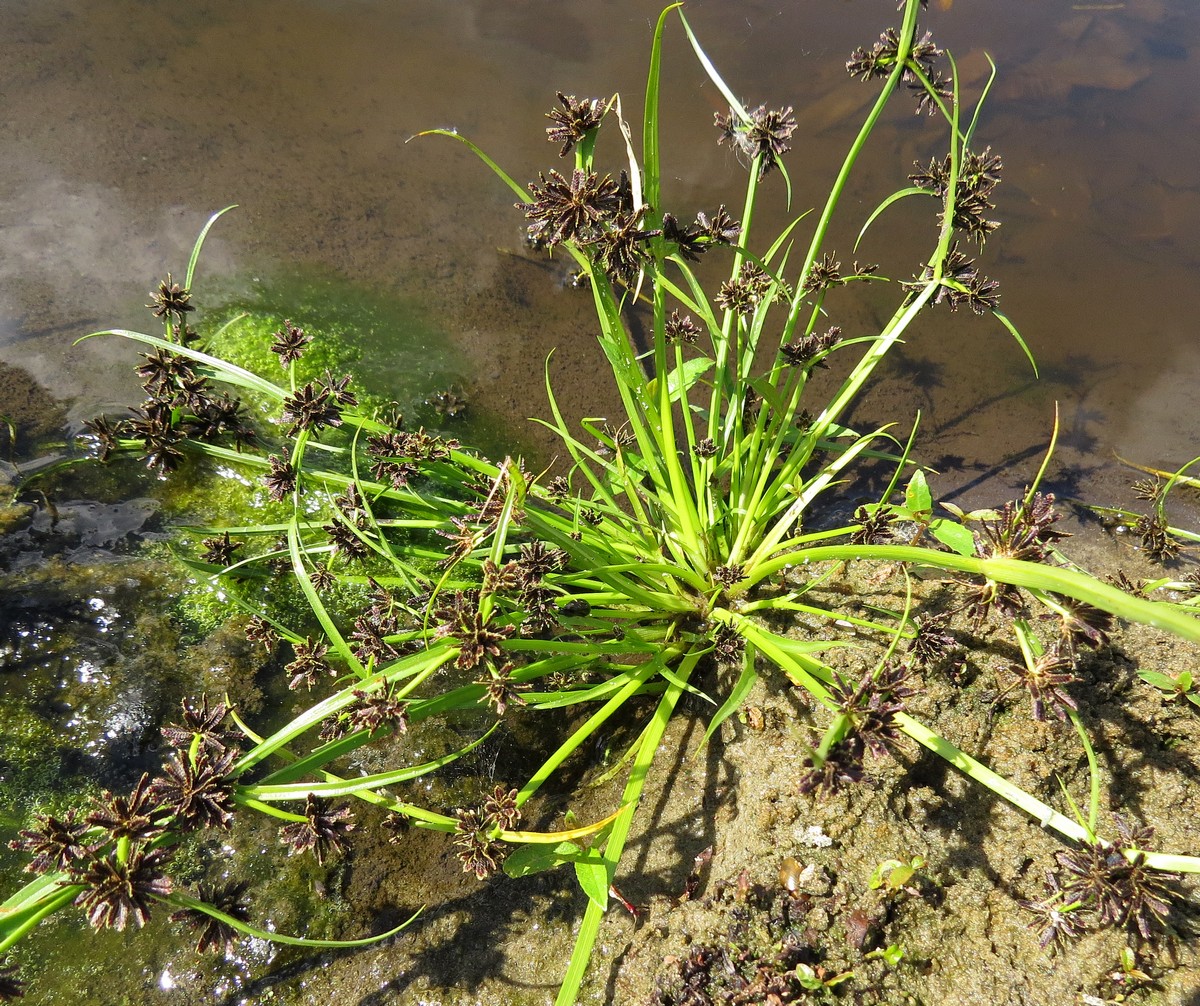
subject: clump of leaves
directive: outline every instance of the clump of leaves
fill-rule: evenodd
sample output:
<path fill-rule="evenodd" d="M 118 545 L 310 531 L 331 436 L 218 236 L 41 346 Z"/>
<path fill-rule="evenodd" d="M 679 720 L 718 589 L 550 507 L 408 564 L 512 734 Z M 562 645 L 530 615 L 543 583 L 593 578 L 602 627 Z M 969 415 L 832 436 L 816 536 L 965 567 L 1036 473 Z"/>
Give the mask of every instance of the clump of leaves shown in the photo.
<path fill-rule="evenodd" d="M 271 338 L 271 379 L 207 354 L 189 323 L 198 241 L 182 286 L 168 278 L 152 306 L 164 335 L 118 333 L 147 346 L 147 405 L 134 421 L 92 425 L 102 458 L 133 451 L 166 474 L 194 453 L 240 468 L 282 511 L 274 525 L 211 528 L 194 571 L 219 581 L 230 603 L 248 614 L 247 637 L 269 649 L 290 644 L 289 685 L 314 692 L 296 717 L 265 738 L 235 717 L 236 743 L 214 710 L 193 706 L 171 736 L 178 749 L 163 775 L 83 818 L 47 822 L 26 849 L 48 872 L 1 906 L 0 952 L 76 898 L 96 924 L 140 923 L 158 901 L 254 933 L 240 917 L 175 890 L 166 874 L 170 843 L 189 828 L 223 828 L 247 809 L 276 818 L 285 847 L 323 859 L 347 851 L 353 835 L 348 800 L 365 800 L 411 826 L 443 832 L 469 874 L 517 876 L 570 863 L 588 902 L 557 1002 L 567 1006 L 580 988 L 638 807 L 670 719 L 714 660 L 732 666 L 732 686 L 712 703 L 706 738 L 739 709 L 761 672 L 779 675 L 809 695 L 829 722 L 796 786 L 814 794 L 865 779 L 866 759 L 915 741 L 1059 834 L 1091 848 L 1043 911 L 1073 920 L 1077 902 L 1103 920 L 1151 930 L 1168 910 L 1162 864 L 1200 873 L 1200 860 L 1133 851 L 1134 832 L 1106 846 L 1091 831 L 972 758 L 907 710 L 927 666 L 952 656 L 956 641 L 935 618 L 904 609 L 857 616 L 816 600 L 817 587 L 866 562 L 893 574 L 917 566 L 959 576 L 960 604 L 1022 650 L 1014 674 L 1030 693 L 1036 717 L 1053 708 L 1094 756 L 1069 688 L 1077 649 L 1105 644 L 1107 612 L 1200 641 L 1200 622 L 1189 613 L 1124 592 L 1060 561 L 1056 503 L 1034 483 L 1024 496 L 989 512 L 937 511 L 926 477 L 886 429 L 859 431 L 843 425 L 851 405 L 924 308 L 944 301 L 996 319 L 1029 352 L 998 306 L 998 291 L 956 244 L 986 245 L 1001 159 L 975 140 L 980 108 L 964 117 L 956 76 L 943 76 L 931 35 L 917 31 L 918 0 L 905 0 L 902 24 L 851 56 L 849 72 L 881 85 L 804 244 L 794 238 L 801 219 L 762 241 L 752 224 L 763 187 L 790 183 L 785 161 L 798 125 L 790 105 L 745 107 L 711 65 L 681 12 L 668 7 L 656 24 L 638 155 L 620 103 L 559 93 L 546 137 L 574 162 L 523 187 L 461 135 L 442 132 L 476 152 L 516 197 L 533 245 L 570 258 L 592 292 L 601 350 L 623 407 L 619 422 L 567 425 L 547 370 L 548 426 L 564 445 L 559 470 L 532 473 L 519 458 L 494 459 L 361 403 L 348 375 L 298 378 L 296 365 L 311 348 L 301 326 L 289 322 Z M 904 84 L 938 125 L 942 150 L 909 186 L 883 199 L 862 230 L 901 197 L 931 200 L 930 243 L 878 332 L 849 339 L 826 321 L 849 285 L 885 278 L 875 264 L 846 268 L 826 239 L 859 156 L 887 104 Z M 675 15 L 729 109 L 717 125 L 748 170 L 742 214 L 674 212 L 661 165 L 659 81 L 663 33 Z M 449 765 L 481 744 L 502 718 L 574 710 L 573 726 L 524 780 L 505 780 L 477 806 L 438 807 L 406 784 Z M 542 831 L 516 831 L 519 814 L 570 758 L 583 758 L 621 710 L 638 707 L 643 725 L 625 760 L 623 792 L 606 818 Z M 840 527 L 809 519 L 865 458 L 893 464 L 891 485 Z M 745 986 L 781 1000 L 842 981 L 801 960 L 782 986 L 755 971 Z M 422 721 L 456 716 L 481 724 L 474 739 L 415 758 Z M 213 395 L 214 381 L 253 394 L 273 420 L 269 429 L 250 431 L 234 398 Z M 886 653 L 836 672 L 825 652 L 871 637 Z M 835 352 L 849 363 L 833 393 L 815 398 L 809 378 Z M 388 742 L 386 767 L 349 775 L 342 766 L 361 746 Z M 311 612 L 302 620 L 261 587 L 290 576 Z M 629 338 L 624 316 L 637 300 L 649 310 L 648 348 Z M 692 268 L 699 256 L 722 254 L 728 271 L 710 290 Z M 596 140 L 613 119 L 625 164 L 602 164 Z M 823 628 L 797 638 L 779 625 L 796 614 Z M 1039 611 L 1056 615 L 1056 639 L 1047 639 Z M 201 937 L 210 947 L 227 939 L 219 926 Z"/>

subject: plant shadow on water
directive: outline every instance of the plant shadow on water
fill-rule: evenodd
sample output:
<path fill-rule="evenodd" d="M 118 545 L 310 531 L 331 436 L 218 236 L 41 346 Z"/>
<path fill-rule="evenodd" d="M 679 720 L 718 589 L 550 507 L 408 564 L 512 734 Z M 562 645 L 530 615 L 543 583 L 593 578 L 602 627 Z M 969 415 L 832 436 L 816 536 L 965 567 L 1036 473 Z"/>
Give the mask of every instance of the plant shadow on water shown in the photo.
<path fill-rule="evenodd" d="M 359 365 L 293 318 L 260 312 L 197 321 L 192 278 L 216 213 L 201 232 L 181 282 L 166 275 L 149 305 L 163 333 L 108 332 L 142 345 L 145 403 L 130 416 L 87 424 L 102 459 L 129 453 L 186 487 L 190 459 L 203 458 L 243 500 L 180 546 L 180 562 L 277 672 L 264 712 L 209 695 L 188 701 L 161 733 L 169 752 L 160 771 L 78 809 L 39 812 L 14 841 L 33 877 L 1 906 L 0 952 L 73 904 L 96 930 L 137 928 L 164 913 L 199 930 L 199 951 L 284 943 L 274 976 L 249 979 L 260 996 L 457 996 L 464 983 L 487 1002 L 652 1002 L 658 1005 L 795 1001 L 845 985 L 859 1003 L 1023 1000 L 1030 954 L 1060 951 L 1037 975 L 1042 1000 L 1164 986 L 1178 1002 L 1196 957 L 1182 875 L 1200 873 L 1195 847 L 1197 722 L 1191 676 L 1160 657 L 1164 645 L 1185 662 L 1200 637 L 1200 581 L 1178 561 L 1182 543 L 1200 538 L 1170 523 L 1167 497 L 1198 482 L 1182 469 L 1139 485 L 1149 511 L 1107 510 L 1166 575 L 1111 585 L 1066 558 L 1056 497 L 1044 491 L 1052 447 L 1019 496 L 990 509 L 938 505 L 910 434 L 849 422 L 860 394 L 927 306 L 991 318 L 1034 360 L 970 253 L 984 252 L 1002 160 L 975 137 L 991 76 L 968 103 L 954 64 L 917 25 L 921 2 L 906 0 L 901 25 L 853 52 L 846 68 L 876 95 L 820 212 L 800 215 L 766 243 L 754 229 L 761 192 L 792 185 L 783 161 L 797 124 L 790 108 L 743 107 L 708 59 L 676 4 L 655 25 L 638 155 L 622 101 L 557 94 L 546 135 L 574 163 L 522 187 L 466 138 L 440 129 L 441 142 L 465 144 L 519 200 L 531 243 L 573 262 L 588 286 L 621 421 L 564 419 L 547 362 L 548 429 L 562 445 L 557 467 L 539 472 L 511 450 L 493 461 L 430 417 L 453 418 L 462 397 L 451 388 L 404 411 L 346 372 Z M 681 28 L 712 85 L 729 101 L 717 133 L 748 173 L 740 220 L 723 205 L 683 222 L 664 209 L 658 94 L 663 34 Z M 850 175 L 890 100 L 913 97 L 945 147 L 866 218 L 859 239 L 900 200 L 927 207 L 929 247 L 885 265 L 841 262 L 827 244 Z M 891 299 L 846 329 L 833 324 L 850 289 L 873 284 Z M 246 837 L 291 864 L 278 884 L 268 855 L 230 868 L 224 842 Z M 596 142 L 602 126 L 626 168 L 602 174 Z M 23 979 L 4 961 L 0 998 L 19 998 Z M 957 955 L 985 953 L 987 966 L 961 974 Z M 721 256 L 725 281 L 692 264 Z M 573 877 L 581 894 L 569 902 L 558 884 Z"/>

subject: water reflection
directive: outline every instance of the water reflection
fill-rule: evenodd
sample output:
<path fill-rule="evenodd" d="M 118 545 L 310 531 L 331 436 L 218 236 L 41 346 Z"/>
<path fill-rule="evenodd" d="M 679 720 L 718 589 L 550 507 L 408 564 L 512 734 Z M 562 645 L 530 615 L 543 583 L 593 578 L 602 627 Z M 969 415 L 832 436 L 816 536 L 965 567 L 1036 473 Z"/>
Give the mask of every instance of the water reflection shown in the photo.
<path fill-rule="evenodd" d="M 243 205 L 210 241 L 200 281 L 236 286 L 294 265 L 349 277 L 387 296 L 415 298 L 435 306 L 443 337 L 475 358 L 475 394 L 515 421 L 538 409 L 526 390 L 555 346 L 566 398 L 580 415 L 607 405 L 589 375 L 596 363 L 585 302 L 553 287 L 541 266 L 520 262 L 520 222 L 505 191 L 463 153 L 437 141 L 404 142 L 421 128 L 451 124 L 480 142 L 521 178 L 554 160 L 540 133 L 554 88 L 605 95 L 617 87 L 636 106 L 652 9 L 641 0 L 567 5 L 536 0 L 503 3 L 295 2 L 177 4 L 61 1 L 6 4 L 0 16 L 5 82 L 5 141 L 0 150 L 0 353 L 72 403 L 75 418 L 138 396 L 123 366 L 130 350 L 98 341 L 71 350 L 71 337 L 100 324 L 140 325 L 144 292 L 164 268 L 178 268 L 204 214 L 235 199 Z M 981 131 L 1007 160 L 999 210 L 1005 225 L 988 248 L 988 267 L 1002 280 L 1005 306 L 1054 378 L 1029 390 L 1027 369 L 1001 332 L 959 318 L 926 333 L 892 372 L 893 387 L 876 411 L 900 419 L 921 407 L 935 452 L 991 463 L 1047 433 L 1053 398 L 1075 419 L 1069 447 L 1099 465 L 1093 486 L 1106 490 L 1110 450 L 1165 464 L 1189 458 L 1200 437 L 1188 406 L 1190 383 L 1200 200 L 1193 172 L 1200 135 L 1192 94 L 1200 13 L 1186 0 L 1106 4 L 1014 3 L 998 19 L 989 5 L 936 3 L 925 19 L 959 60 L 968 90 L 980 86 L 990 52 L 1002 70 Z M 806 142 L 790 156 L 798 208 L 818 200 L 868 93 L 840 69 L 846 53 L 879 31 L 879 4 L 858 0 L 835 5 L 695 2 L 689 13 L 716 62 L 747 98 L 794 103 Z M 668 199 L 685 213 L 731 197 L 741 176 L 734 159 L 711 143 L 710 116 L 722 103 L 673 36 L 666 67 Z M 897 112 L 893 132 L 863 169 L 855 195 L 867 205 L 929 151 L 928 135 Z M 908 222 L 901 213 L 876 231 L 880 244 L 901 242 Z"/>

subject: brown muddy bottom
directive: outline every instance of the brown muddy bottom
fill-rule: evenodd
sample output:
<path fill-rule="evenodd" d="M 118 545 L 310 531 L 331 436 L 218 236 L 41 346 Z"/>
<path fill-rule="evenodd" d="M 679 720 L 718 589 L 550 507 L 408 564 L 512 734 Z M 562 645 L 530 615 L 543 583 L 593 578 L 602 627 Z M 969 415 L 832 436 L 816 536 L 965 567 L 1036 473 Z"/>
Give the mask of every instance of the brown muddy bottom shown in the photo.
<path fill-rule="evenodd" d="M 1046 897 L 1045 877 L 1068 844 L 915 744 L 900 745 L 896 757 L 869 761 L 869 780 L 829 796 L 799 794 L 796 783 L 827 719 L 802 692 L 768 676 L 707 747 L 700 744 L 709 709 L 697 700 L 680 711 L 659 754 L 616 885 L 645 914 L 636 920 L 614 903 L 606 917 L 581 1002 L 590 1006 L 698 1006 L 815 1001 L 796 983 L 797 965 L 826 980 L 847 974 L 831 1001 L 861 1004 L 942 1004 L 1146 1003 L 1196 1006 L 1200 969 L 1194 884 L 1185 880 L 1167 926 L 1147 941 L 1129 928 L 1093 932 L 1056 949 L 1040 946 L 1036 916 L 1021 904 Z M 312 955 L 266 951 L 257 968 L 226 961 L 241 977 L 213 999 L 213 973 L 179 951 L 164 960 L 169 937 L 157 933 L 155 957 L 174 982 L 172 993 L 133 1001 L 236 1004 L 417 1003 L 444 1006 L 552 1004 L 585 902 L 567 871 L 515 880 L 498 877 L 482 885 L 464 875 L 447 837 L 411 829 L 392 843 L 364 817 L 351 856 L 331 872 L 311 871 L 299 890 L 309 907 L 314 889 L 327 897 L 325 932 L 349 935 L 393 925 L 423 902 L 429 906 L 412 930 L 378 948 Z M 1070 689 L 1102 763 L 1100 831 L 1114 836 L 1112 813 L 1154 828 L 1153 850 L 1190 853 L 1200 846 L 1200 714 L 1186 702 L 1169 700 L 1137 677 L 1139 669 L 1173 673 L 1194 666 L 1195 652 L 1145 629 L 1114 632 L 1112 644 L 1084 660 L 1080 683 Z M 1078 739 L 1067 722 L 1034 720 L 1026 692 L 1004 692 L 1015 651 L 987 644 L 983 631 L 959 617 L 950 630 L 970 650 L 961 668 L 922 675 L 908 710 L 1026 790 L 1069 814 L 1062 787 L 1086 809 L 1089 772 Z M 519 718 L 443 796 L 468 801 L 506 775 L 546 729 L 544 721 Z M 585 820 L 609 812 L 619 799 L 618 787 L 586 785 L 605 765 L 592 766 L 569 781 L 579 789 L 550 796 L 528 817 L 530 827 L 553 827 L 567 804 Z M 862 568 L 830 597 L 850 613 L 903 604 L 903 579 Z M 871 887 L 872 877 L 888 859 L 909 863 L 918 856 L 925 864 L 895 889 Z M 919 588 L 926 611 L 958 607 L 954 587 L 933 581 Z M 604 739 L 613 758 L 637 735 L 637 716 Z M 280 889 L 266 900 L 279 918 L 301 919 Z M 1122 544 L 1109 544 L 1107 560 L 1144 573 Z M 1143 977 L 1134 983 L 1122 971 L 1121 952 L 1128 946 Z M 860 667 L 880 656 L 865 642 L 845 663 Z M 729 686 L 726 675 L 710 671 L 702 687 Z M 888 948 L 900 949 L 898 962 L 882 958 Z"/>

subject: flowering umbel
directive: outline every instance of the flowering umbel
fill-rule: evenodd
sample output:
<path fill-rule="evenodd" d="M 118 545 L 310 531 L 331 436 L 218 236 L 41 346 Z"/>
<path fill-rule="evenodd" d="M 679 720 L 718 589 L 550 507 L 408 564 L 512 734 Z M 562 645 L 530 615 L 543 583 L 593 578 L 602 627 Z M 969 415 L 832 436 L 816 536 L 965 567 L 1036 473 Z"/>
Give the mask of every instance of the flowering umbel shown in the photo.
<path fill-rule="evenodd" d="M 310 793 L 307 797 L 303 820 L 289 823 L 281 827 L 279 834 L 282 842 L 289 847 L 289 855 L 312 850 L 319 864 L 323 865 L 327 856 L 332 852 L 343 853 L 349 846 L 347 835 L 354 828 L 350 808 L 344 804 L 333 806 L 329 800 Z"/>
<path fill-rule="evenodd" d="M 26 871 L 39 874 L 60 870 L 69 870 L 78 862 L 84 859 L 90 849 L 83 839 L 88 827 L 85 823 L 76 820 L 74 807 L 61 819 L 48 815 L 37 815 L 37 828 L 20 831 L 18 838 L 9 843 L 11 849 L 33 853 L 33 858 L 25 867 Z"/>
<path fill-rule="evenodd" d="M 532 222 L 528 228 L 530 239 L 552 246 L 568 240 L 590 241 L 598 236 L 597 224 L 618 210 L 617 184 L 609 175 L 601 176 L 594 172 L 575 169 L 569 180 L 554 170 L 540 177 L 540 183 L 530 183 L 529 188 L 533 198 L 532 202 L 516 204 Z"/>
<path fill-rule="evenodd" d="M 148 921 L 151 902 L 169 895 L 172 886 L 161 870 L 174 851 L 166 847 L 148 851 L 135 847 L 124 861 L 115 853 L 91 860 L 85 868 L 72 876 L 72 882 L 87 885 L 75 900 L 76 905 L 83 908 L 93 929 L 110 928 L 122 931 L 131 921 L 140 928 Z"/>
<path fill-rule="evenodd" d="M 186 908 L 171 914 L 170 921 L 183 922 L 199 932 L 196 953 L 202 954 L 209 950 L 220 953 L 232 954 L 238 935 L 237 930 L 230 924 L 195 908 Z M 245 881 L 231 881 L 221 885 L 200 883 L 198 889 L 198 899 L 239 922 L 249 922 L 249 911 L 244 896 L 249 884 Z"/>
<path fill-rule="evenodd" d="M 740 112 L 731 108 L 728 115 L 716 114 L 714 121 L 721 134 L 718 143 L 727 142 L 751 162 L 758 158 L 758 172 L 761 179 L 779 164 L 779 158 L 791 149 L 789 141 L 797 126 L 791 106 L 772 110 L 763 105 L 747 112 L 744 118 Z"/>
<path fill-rule="evenodd" d="M 574 146 L 600 125 L 605 109 L 600 99 L 576 99 L 574 95 L 569 96 L 560 91 L 555 94 L 561 107 L 553 109 L 545 116 L 553 121 L 553 125 L 546 128 L 547 139 L 556 143 L 563 143 L 558 155 L 563 158 L 572 150 Z"/>

